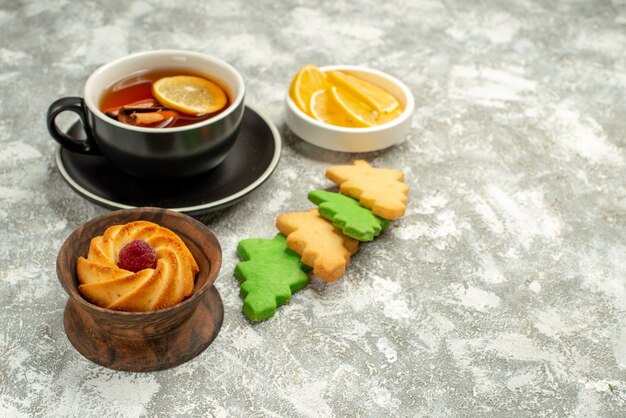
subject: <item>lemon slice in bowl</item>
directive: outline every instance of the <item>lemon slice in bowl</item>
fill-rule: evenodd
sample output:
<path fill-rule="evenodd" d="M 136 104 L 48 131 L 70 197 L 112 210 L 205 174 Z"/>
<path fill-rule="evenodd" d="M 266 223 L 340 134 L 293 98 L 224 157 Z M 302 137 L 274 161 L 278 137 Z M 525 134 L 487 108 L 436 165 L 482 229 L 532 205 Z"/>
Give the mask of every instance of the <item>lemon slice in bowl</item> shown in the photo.
<path fill-rule="evenodd" d="M 377 118 L 380 112 L 374 109 L 364 102 L 356 95 L 346 89 L 334 87 L 331 88 L 331 94 L 336 103 L 353 119 L 356 120 L 359 127 L 368 126 L 373 126 L 377 124 Z"/>
<path fill-rule="evenodd" d="M 228 99 L 224 90 L 217 84 L 204 78 L 195 76 L 182 76 L 163 77 L 152 84 L 152 93 L 157 100 L 163 105 L 186 114 L 195 115 L 200 115 L 213 113 L 219 111 L 227 105 Z"/>
<path fill-rule="evenodd" d="M 325 74 L 320 71 L 316 66 L 308 64 L 310 65 L 305 65 L 298 71 L 291 84 L 289 94 L 291 98 L 302 111 L 312 116 L 310 105 L 311 97 L 318 91 L 326 89 L 328 85 Z"/>
<path fill-rule="evenodd" d="M 399 117 L 400 117 L 403 112 L 403 108 L 399 107 L 394 110 L 390 112 L 384 113 L 379 113 L 375 123 L 378 125 L 382 125 L 391 121 Z"/>
<path fill-rule="evenodd" d="M 385 90 L 375 85 L 340 71 L 328 71 L 327 75 L 330 82 L 335 85 L 346 89 L 350 91 L 370 106 L 378 111 L 382 113 L 389 113 L 394 111 L 400 106 L 398 100 L 392 95 Z"/>
<path fill-rule="evenodd" d="M 349 113 L 345 108 L 337 102 L 336 86 L 329 89 L 319 90 L 311 96 L 310 105 L 311 113 L 314 118 L 322 122 L 337 126 L 357 128 L 371 126 L 362 120 Z"/>

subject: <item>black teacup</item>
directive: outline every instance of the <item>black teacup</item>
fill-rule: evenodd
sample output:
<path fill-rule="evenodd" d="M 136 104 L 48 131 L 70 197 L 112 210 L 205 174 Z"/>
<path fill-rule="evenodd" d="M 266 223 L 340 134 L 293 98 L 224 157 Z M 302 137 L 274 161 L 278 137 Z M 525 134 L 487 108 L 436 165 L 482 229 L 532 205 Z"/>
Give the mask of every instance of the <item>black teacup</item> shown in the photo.
<path fill-rule="evenodd" d="M 47 116 L 47 123 L 50 135 L 64 147 L 73 151 L 88 154 L 103 155 L 122 171 L 135 176 L 147 178 L 178 178 L 190 176 L 210 170 L 222 162 L 236 140 L 243 116 L 245 88 L 243 78 L 232 66 L 216 58 L 193 52 L 170 50 L 162 50 L 132 54 L 98 68 L 87 80 L 84 91 L 84 98 L 76 97 L 61 98 L 50 105 Z M 229 93 L 230 105 L 225 110 L 211 118 L 186 126 L 160 128 L 141 127 L 125 124 L 104 114 L 98 107 L 103 95 L 109 86 L 133 74 L 158 69 L 204 74 L 219 81 Z M 86 139 L 72 137 L 58 128 L 55 122 L 57 115 L 65 110 L 79 114 L 85 133 Z"/>

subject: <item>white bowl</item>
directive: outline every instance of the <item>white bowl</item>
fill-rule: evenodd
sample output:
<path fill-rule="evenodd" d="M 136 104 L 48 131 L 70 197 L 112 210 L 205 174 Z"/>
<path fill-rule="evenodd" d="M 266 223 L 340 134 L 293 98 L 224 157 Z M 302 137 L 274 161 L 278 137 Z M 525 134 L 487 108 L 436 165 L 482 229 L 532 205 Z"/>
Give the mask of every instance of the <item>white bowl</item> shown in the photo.
<path fill-rule="evenodd" d="M 411 117 L 415 106 L 413 96 L 407 86 L 396 78 L 385 73 L 365 67 L 341 65 L 320 67 L 322 72 L 338 70 L 357 76 L 362 79 L 386 90 L 396 98 L 404 109 L 400 116 L 382 125 L 364 128 L 352 128 L 335 126 L 316 120 L 302 111 L 286 93 L 285 108 L 286 123 L 295 134 L 306 141 L 320 147 L 336 151 L 349 152 L 366 152 L 378 150 L 390 147 L 404 140 L 411 127 Z"/>

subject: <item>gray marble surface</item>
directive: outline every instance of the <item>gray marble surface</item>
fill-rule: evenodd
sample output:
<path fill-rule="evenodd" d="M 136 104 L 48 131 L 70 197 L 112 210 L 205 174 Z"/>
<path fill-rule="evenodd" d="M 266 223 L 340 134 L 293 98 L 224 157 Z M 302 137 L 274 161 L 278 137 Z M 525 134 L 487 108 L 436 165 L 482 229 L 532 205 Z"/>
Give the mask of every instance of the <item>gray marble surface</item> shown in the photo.
<path fill-rule="evenodd" d="M 164 1 L 0 1 L 0 321 L 0 417 L 117 416 L 410 416 L 529 416 L 626 417 L 626 3 L 622 0 L 515 1 L 427 0 L 330 2 Z M 143 374 L 117 372 L 100 367 L 82 358 L 68 342 L 61 323 L 66 296 L 55 276 L 55 261 L 60 244 L 80 224 L 107 211 L 74 194 L 57 172 L 53 158 L 55 144 L 47 134 L 44 118 L 48 105 L 59 96 L 80 95 L 87 76 L 103 63 L 132 52 L 165 48 L 187 49 L 211 54 L 229 61 L 243 73 L 248 86 L 248 101 L 269 115 L 284 136 L 284 151 L 276 172 L 257 192 L 236 206 L 200 217 L 220 237 L 225 263 L 216 284 L 225 302 L 225 322 L 217 341 L 196 359 L 168 371 Z M 330 185 L 322 176 L 327 166 L 357 158 L 404 171 L 411 188 L 408 214 L 375 242 L 361 247 L 344 279 L 326 286 L 314 282 L 267 322 L 251 325 L 242 315 L 237 281 L 233 275 L 236 242 L 246 237 L 273 237 L 275 216 L 283 212 L 307 209 L 306 191 Z M 393 74 L 409 85 L 417 102 L 411 133 L 405 142 L 386 151 L 354 156 L 321 150 L 296 138 L 283 123 L 283 98 L 290 79 L 304 63 L 367 65 Z"/>

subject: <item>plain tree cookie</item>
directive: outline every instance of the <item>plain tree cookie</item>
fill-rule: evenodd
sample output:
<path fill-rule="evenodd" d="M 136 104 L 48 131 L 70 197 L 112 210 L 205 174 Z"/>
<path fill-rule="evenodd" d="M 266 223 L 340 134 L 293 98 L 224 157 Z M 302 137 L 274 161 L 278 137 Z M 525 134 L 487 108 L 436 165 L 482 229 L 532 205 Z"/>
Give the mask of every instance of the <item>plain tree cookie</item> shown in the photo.
<path fill-rule="evenodd" d="M 242 261 L 237 264 L 235 270 L 235 275 L 241 282 L 240 292 L 244 302 L 242 310 L 251 321 L 261 321 L 273 316 L 278 306 L 286 303 L 291 299 L 291 295 L 306 286 L 309 281 L 308 275 L 302 270 L 308 271 L 312 268 L 301 263 L 299 255 L 287 248 L 285 237 L 278 233 L 274 239 L 251 238 L 240 241 L 237 247 L 237 252 Z"/>
<path fill-rule="evenodd" d="M 340 230 L 327 220 L 320 216 L 317 209 L 311 209 L 305 212 L 294 212 L 281 215 L 276 219 L 276 225 L 280 232 L 287 236 L 287 246 L 302 257 L 302 262 L 313 267 L 313 274 L 328 282 L 336 280 L 345 274 L 350 258 L 358 249 L 359 241 L 344 235 Z"/>
<path fill-rule="evenodd" d="M 318 206 L 318 211 L 321 216 L 332 222 L 336 226 L 342 230 L 344 234 L 360 241 L 371 241 L 390 225 L 390 221 L 381 218 L 375 215 L 368 209 L 360 205 L 356 200 L 339 193 L 335 193 L 322 190 L 316 190 L 308 193 L 308 199 Z"/>
<path fill-rule="evenodd" d="M 326 172 L 326 177 L 340 186 L 340 192 L 348 196 L 358 199 L 361 205 L 372 210 L 374 214 L 388 220 L 393 220 L 402 217 L 405 213 L 409 188 L 403 181 L 405 176 L 398 170 L 372 167 L 366 161 L 358 160 L 351 165 L 342 165 L 329 167 Z"/>

